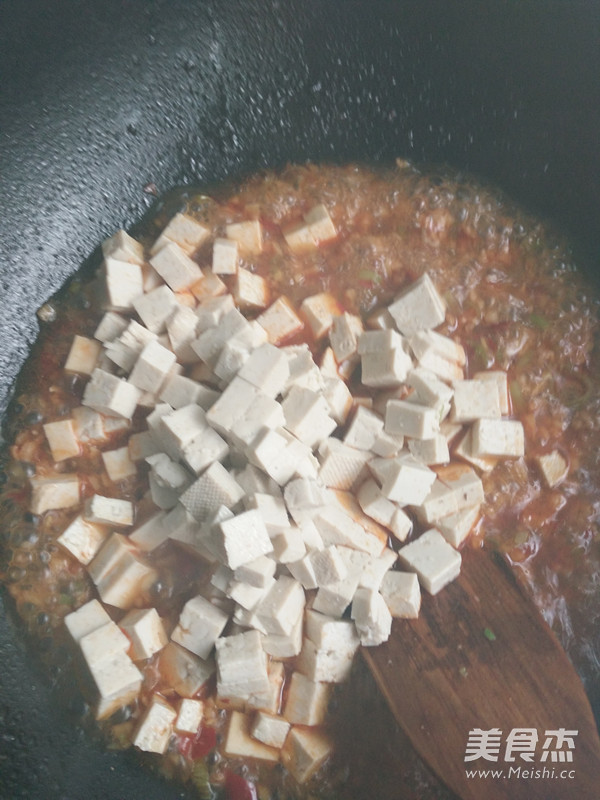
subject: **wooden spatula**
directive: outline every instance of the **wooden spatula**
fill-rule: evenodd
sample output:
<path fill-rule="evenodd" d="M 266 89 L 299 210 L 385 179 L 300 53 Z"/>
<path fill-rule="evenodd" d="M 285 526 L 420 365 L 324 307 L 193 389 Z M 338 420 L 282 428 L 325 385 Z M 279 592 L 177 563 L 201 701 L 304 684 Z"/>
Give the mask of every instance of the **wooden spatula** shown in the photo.
<path fill-rule="evenodd" d="M 434 597 L 425 596 L 419 620 L 395 620 L 389 642 L 376 648 L 363 648 L 362 653 L 395 717 L 422 758 L 448 787 L 464 800 L 536 800 L 597 800 L 600 796 L 600 742 L 594 718 L 581 681 L 561 645 L 500 557 L 488 551 L 464 550 L 461 577 Z M 578 732 L 560 745 L 550 731 Z M 510 739 L 522 741 L 523 749 L 506 750 Z M 483 751 L 487 756 L 465 761 L 469 743 L 469 757 Z M 500 734 L 477 734 L 476 729 L 487 732 L 497 728 Z M 534 751 L 531 747 L 533 732 L 538 737 Z M 481 744 L 487 735 L 488 745 Z"/>

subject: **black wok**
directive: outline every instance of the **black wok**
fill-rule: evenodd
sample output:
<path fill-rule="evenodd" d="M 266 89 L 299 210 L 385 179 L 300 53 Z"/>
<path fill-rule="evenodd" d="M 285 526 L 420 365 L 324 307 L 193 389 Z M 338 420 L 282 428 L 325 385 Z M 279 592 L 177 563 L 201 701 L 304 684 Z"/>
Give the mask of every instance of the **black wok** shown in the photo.
<path fill-rule="evenodd" d="M 175 184 L 212 181 L 291 161 L 390 161 L 399 156 L 419 161 L 445 162 L 495 182 L 534 211 L 555 220 L 572 238 L 582 261 L 593 265 L 600 250 L 600 2 L 561 2 L 349 0 L 0 0 L 0 414 L 6 405 L 13 380 L 36 334 L 35 309 L 50 296 L 107 235 L 119 226 L 129 227 L 153 204 L 152 183 L 161 191 Z M 77 709 L 56 696 L 32 649 L 4 609 L 0 619 L 0 799 L 184 798 L 184 793 L 139 769 L 134 757 L 108 753 L 74 730 Z"/>

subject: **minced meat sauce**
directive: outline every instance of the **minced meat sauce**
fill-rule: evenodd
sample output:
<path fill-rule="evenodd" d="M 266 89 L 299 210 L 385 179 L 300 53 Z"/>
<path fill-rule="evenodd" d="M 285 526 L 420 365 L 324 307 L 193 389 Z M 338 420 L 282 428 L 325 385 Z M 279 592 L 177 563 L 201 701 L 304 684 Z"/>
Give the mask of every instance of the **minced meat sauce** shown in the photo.
<path fill-rule="evenodd" d="M 266 278 L 272 298 L 284 294 L 297 309 L 307 296 L 330 291 L 344 310 L 368 319 L 426 271 L 447 304 L 446 320 L 438 330 L 462 345 L 467 353 L 466 376 L 492 369 L 507 371 L 513 416 L 524 425 L 526 445 L 525 458 L 509 458 L 480 473 L 486 494 L 481 518 L 465 547 L 492 547 L 504 553 L 567 650 L 583 680 L 593 704 L 600 698 L 600 649 L 597 636 L 600 613 L 600 461 L 600 399 L 597 302 L 590 287 L 574 269 L 568 249 L 537 222 L 488 189 L 444 173 L 425 171 L 401 163 L 389 170 L 311 165 L 258 175 L 238 186 L 218 189 L 206 196 L 186 187 L 163 198 L 152 218 L 133 232 L 138 240 L 149 247 L 175 212 L 182 211 L 218 233 L 231 221 L 259 218 L 263 233 L 263 252 L 245 258 L 243 267 Z M 148 489 L 145 469 L 115 484 L 106 474 L 99 447 L 88 445 L 81 457 L 54 464 L 41 426 L 46 422 L 65 418 L 81 401 L 86 380 L 63 370 L 74 334 L 92 338 L 102 314 L 97 277 L 82 272 L 41 310 L 42 333 L 18 382 L 5 427 L 7 440 L 0 505 L 2 516 L 2 577 L 18 612 L 65 695 L 73 692 L 73 675 L 79 680 L 84 724 L 92 718 L 90 678 L 64 626 L 64 617 L 96 595 L 86 569 L 55 542 L 75 515 L 73 509 L 49 510 L 37 517 L 29 511 L 31 476 L 78 472 L 82 500 L 96 493 L 141 502 Z M 298 798 L 441 798 L 450 796 L 421 763 L 384 705 L 361 659 L 356 659 L 350 679 L 335 688 L 327 725 L 335 745 L 334 754 L 306 784 L 300 786 L 282 769 L 225 757 L 220 749 L 228 712 L 215 703 L 212 683 L 203 688 L 204 719 L 196 737 L 174 736 L 159 765 L 162 772 L 193 787 L 199 797 Z M 186 598 L 202 590 L 211 575 L 208 568 L 168 542 L 147 556 L 158 575 L 146 599 L 173 628 Z M 168 692 L 157 655 L 142 665 L 143 685 L 139 700 L 100 723 L 111 746 L 127 747 L 147 701 L 155 692 Z M 281 234 L 317 203 L 326 206 L 338 235 L 325 246 L 292 253 Z M 103 451 L 120 447 L 133 431 L 144 429 L 144 414 L 137 412 L 127 430 L 116 430 L 102 445 Z M 564 473 L 549 484 L 540 470 L 540 456 L 557 453 Z M 303 330 L 285 344 L 307 341 L 318 358 L 322 345 Z M 210 251 L 202 247 L 193 258 L 205 269 L 210 264 Z"/>

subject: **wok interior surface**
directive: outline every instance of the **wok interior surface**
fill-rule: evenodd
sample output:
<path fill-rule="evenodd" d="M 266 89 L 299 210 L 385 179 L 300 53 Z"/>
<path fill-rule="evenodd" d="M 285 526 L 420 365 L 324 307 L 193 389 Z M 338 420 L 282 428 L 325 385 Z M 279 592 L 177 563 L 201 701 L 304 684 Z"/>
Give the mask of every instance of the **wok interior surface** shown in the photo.
<path fill-rule="evenodd" d="M 117 227 L 129 227 L 152 207 L 155 195 L 177 184 L 208 183 L 296 160 L 391 162 L 397 156 L 420 162 L 445 162 L 495 183 L 537 213 L 555 220 L 571 238 L 583 262 L 592 264 L 600 243 L 599 213 L 600 55 L 597 45 L 600 4 L 488 2 L 442 3 L 267 0 L 150 0 L 57 0 L 53 3 L 2 0 L 0 12 L 0 411 L 5 408 L 13 381 L 36 335 L 35 311 Z M 0 796 L 9 798 L 173 798 L 187 795 L 139 768 L 134 755 L 106 752 L 76 729 L 77 699 L 67 704 L 53 693 L 51 683 L 6 608 L 0 618 Z"/>

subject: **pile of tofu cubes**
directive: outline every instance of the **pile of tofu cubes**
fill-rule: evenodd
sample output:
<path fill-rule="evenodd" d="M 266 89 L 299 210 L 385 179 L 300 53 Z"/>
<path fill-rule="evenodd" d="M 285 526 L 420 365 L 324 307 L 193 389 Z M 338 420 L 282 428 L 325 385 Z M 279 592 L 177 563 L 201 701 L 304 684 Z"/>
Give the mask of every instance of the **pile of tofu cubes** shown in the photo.
<path fill-rule="evenodd" d="M 258 220 L 232 221 L 218 236 L 189 216 L 177 213 L 149 251 L 122 230 L 104 243 L 105 312 L 93 339 L 75 335 L 64 369 L 87 377 L 82 404 L 67 418 L 44 425 L 53 460 L 59 462 L 84 456 L 89 443 L 99 447 L 115 496 L 94 495 L 81 505 L 77 471 L 32 479 L 32 511 L 72 507 L 75 517 L 57 541 L 87 568 L 99 596 L 65 618 L 69 631 L 79 645 L 98 690 L 97 718 L 106 718 L 139 696 L 145 664 L 157 659 L 172 688 L 173 696 L 154 695 L 138 724 L 133 744 L 144 750 L 165 753 L 174 734 L 195 735 L 202 723 L 203 705 L 196 695 L 216 672 L 217 703 L 231 711 L 222 751 L 229 756 L 283 763 L 300 783 L 311 777 L 332 751 L 325 725 L 332 686 L 347 679 L 358 646 L 376 646 L 389 638 L 393 617 L 417 618 L 423 588 L 433 596 L 460 573 L 459 547 L 477 522 L 484 495 L 480 476 L 502 458 L 519 458 L 524 452 L 523 426 L 511 418 L 506 373 L 490 370 L 465 379 L 465 353 L 459 343 L 435 331 L 445 320 L 445 305 L 427 272 L 367 322 L 343 310 L 333 296 L 324 292 L 306 298 L 297 309 L 285 296 L 271 298 L 268 283 L 252 269 L 253 258 L 263 250 L 262 228 Z M 155 609 L 147 605 L 148 589 L 158 577 L 150 554 L 163 546 L 175 546 L 211 565 L 210 588 L 186 601 L 175 628 L 168 631 Z M 327 209 L 318 205 L 282 237 L 293 252 L 319 247 L 337 236 Z M 136 474 L 145 465 L 153 513 L 138 519 L 133 502 L 119 497 L 118 484 Z M 113 432 L 126 430 L 140 410 L 147 421 L 120 448 L 110 449 Z M 286 345 L 292 336 L 300 342 L 304 328 L 318 344 L 318 364 L 307 344 Z M 204 268 L 193 257 L 199 249 L 206 255 Z"/>

